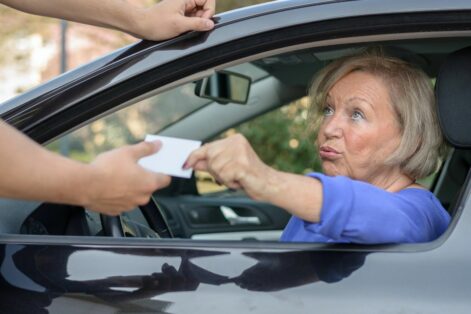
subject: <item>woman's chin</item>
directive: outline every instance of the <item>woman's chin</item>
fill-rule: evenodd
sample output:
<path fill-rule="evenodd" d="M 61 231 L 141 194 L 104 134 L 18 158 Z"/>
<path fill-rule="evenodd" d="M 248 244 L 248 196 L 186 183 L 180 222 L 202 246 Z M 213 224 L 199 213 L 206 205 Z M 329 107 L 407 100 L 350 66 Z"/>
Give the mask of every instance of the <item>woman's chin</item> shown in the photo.
<path fill-rule="evenodd" d="M 336 172 L 331 169 L 327 168 L 328 169 L 324 168 L 323 171 L 324 174 L 330 176 L 334 176 L 338 175 L 337 172 Z"/>
<path fill-rule="evenodd" d="M 322 165 L 323 173 L 326 175 L 330 176 L 334 176 L 343 175 L 335 166 L 328 162 L 324 162 Z"/>

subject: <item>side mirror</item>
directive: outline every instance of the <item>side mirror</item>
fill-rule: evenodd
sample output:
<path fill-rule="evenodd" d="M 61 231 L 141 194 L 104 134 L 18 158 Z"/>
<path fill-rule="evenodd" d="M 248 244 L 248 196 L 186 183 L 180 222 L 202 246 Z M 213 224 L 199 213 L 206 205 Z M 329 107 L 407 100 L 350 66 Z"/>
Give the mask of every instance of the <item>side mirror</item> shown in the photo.
<path fill-rule="evenodd" d="M 212 75 L 196 82 L 195 90 L 195 94 L 200 97 L 210 99 L 222 104 L 232 103 L 247 104 L 251 83 L 251 78 L 241 74 L 228 71 L 218 71 Z"/>

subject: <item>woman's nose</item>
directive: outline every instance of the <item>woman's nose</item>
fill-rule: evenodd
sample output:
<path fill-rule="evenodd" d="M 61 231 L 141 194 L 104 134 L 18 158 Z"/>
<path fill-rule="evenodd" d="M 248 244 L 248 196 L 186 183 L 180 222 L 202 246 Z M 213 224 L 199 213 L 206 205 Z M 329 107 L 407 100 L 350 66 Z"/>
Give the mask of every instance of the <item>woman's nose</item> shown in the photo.
<path fill-rule="evenodd" d="M 322 123 L 322 131 L 327 138 L 337 137 L 341 137 L 343 130 L 343 128 L 341 118 L 338 114 L 332 114 L 334 115 L 324 117 L 324 119 Z"/>

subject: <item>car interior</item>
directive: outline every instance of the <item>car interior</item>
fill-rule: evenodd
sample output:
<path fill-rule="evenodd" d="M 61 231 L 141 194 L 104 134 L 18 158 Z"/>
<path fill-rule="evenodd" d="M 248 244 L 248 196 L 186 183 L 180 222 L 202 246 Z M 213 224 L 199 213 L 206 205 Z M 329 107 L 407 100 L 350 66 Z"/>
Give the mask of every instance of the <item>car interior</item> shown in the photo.
<path fill-rule="evenodd" d="M 89 161 L 101 152 L 121 145 L 134 143 L 143 139 L 146 133 L 198 140 L 205 142 L 236 132 L 244 125 L 273 112 L 286 110 L 295 103 L 305 109 L 307 89 L 315 73 L 333 60 L 373 46 L 381 46 L 387 54 L 403 59 L 423 69 L 434 82 L 446 57 L 453 52 L 471 45 L 471 38 L 429 38 L 417 40 L 404 40 L 297 49 L 289 48 L 280 53 L 257 56 L 250 60 L 238 61 L 220 66 L 196 80 L 192 78 L 175 87 L 159 89 L 136 98 L 104 117 L 100 117 L 48 144 L 47 148 L 59 151 L 66 138 L 72 158 Z M 104 236 L 117 236 L 147 238 L 173 237 L 182 239 L 264 241 L 277 241 L 289 218 L 285 211 L 272 205 L 251 200 L 243 192 L 227 189 L 216 184 L 208 174 L 196 173 L 189 179 L 174 178 L 168 188 L 156 192 L 150 203 L 115 218 L 105 217 L 89 210 L 77 206 L 5 199 L 0 199 L 0 233 L 7 234 Z M 453 142 L 436 174 L 422 182 L 432 191 L 455 219 L 457 211 L 456 203 L 462 193 L 471 163 L 471 153 Z M 117 233 L 106 229 L 111 219 L 118 219 L 110 225 L 120 224 L 121 230 Z M 314 166 L 306 166 L 306 169 L 320 171 Z M 274 155 L 282 157 L 281 152 L 273 151 Z M 311 158 L 315 159 L 315 152 L 309 152 Z M 441 110 L 448 110 L 445 105 Z"/>

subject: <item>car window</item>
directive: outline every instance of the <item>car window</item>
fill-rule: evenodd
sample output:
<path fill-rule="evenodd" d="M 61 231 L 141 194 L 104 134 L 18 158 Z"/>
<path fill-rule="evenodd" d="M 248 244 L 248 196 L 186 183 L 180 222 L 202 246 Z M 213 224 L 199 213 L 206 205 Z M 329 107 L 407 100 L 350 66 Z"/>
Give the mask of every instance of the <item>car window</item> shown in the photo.
<path fill-rule="evenodd" d="M 195 96 L 195 82 L 190 82 L 142 100 L 134 104 L 95 121 L 49 144 L 48 148 L 75 159 L 87 162 L 92 160 L 98 154 L 117 147 L 138 142 L 144 139 L 146 134 L 156 134 L 165 128 L 177 122 L 181 119 L 211 102 L 207 99 Z M 268 75 L 265 71 L 249 63 L 245 63 L 228 68 L 233 72 L 247 74 L 254 82 Z"/>
<path fill-rule="evenodd" d="M 290 172 L 300 174 L 304 174 L 315 171 L 321 171 L 320 161 L 314 144 L 316 136 L 313 128 L 308 119 L 309 101 L 308 97 L 303 97 L 284 106 L 262 115 L 233 128 L 229 129 L 210 140 L 220 139 L 237 133 L 241 133 L 247 138 L 261 159 L 270 166 L 282 171 Z M 212 176 L 208 172 L 197 171 L 195 174 L 197 181 L 197 188 L 199 193 L 203 194 L 226 190 L 224 186 L 218 185 Z"/>
<path fill-rule="evenodd" d="M 142 140 L 146 134 L 152 134 L 156 133 L 162 129 L 194 111 L 206 105 L 209 101 L 194 95 L 194 83 L 188 83 L 178 87 L 140 101 L 131 106 L 127 107 L 101 119 L 95 121 L 48 145 L 49 149 L 58 151 L 75 159 L 86 161 L 91 161 L 96 155 L 107 150 Z"/>
<path fill-rule="evenodd" d="M 239 133 L 244 135 L 262 160 L 271 167 L 283 171 L 302 175 L 311 172 L 321 172 L 320 162 L 315 146 L 316 133 L 310 114 L 310 99 L 305 94 L 314 74 L 329 62 L 347 54 L 359 51 L 362 47 L 353 49 L 341 49 L 337 51 L 300 51 L 263 58 L 222 69 L 249 76 L 252 82 L 247 104 L 222 103 L 197 96 L 196 91 L 197 82 L 191 81 L 139 101 L 93 122 L 50 144 L 49 148 L 63 152 L 76 159 L 89 162 L 98 154 L 107 150 L 143 140 L 146 134 L 160 134 L 179 137 L 198 138 L 204 141 L 211 141 Z M 284 228 L 291 217 L 288 212 L 269 203 L 258 202 L 249 198 L 240 191 L 227 190 L 224 186 L 218 185 L 209 173 L 197 171 L 192 179 L 173 179 L 170 188 L 157 191 L 154 195 L 159 209 L 167 221 L 167 227 L 176 238 L 210 239 L 215 240 L 263 240 L 278 241 Z M 138 208 L 131 213 L 121 216 L 126 235 L 137 237 L 157 237 L 153 223 L 147 221 L 149 212 L 143 216 Z M 92 220 L 95 235 L 102 231 L 98 218 Z M 427 187 L 436 180 L 426 178 Z"/>

